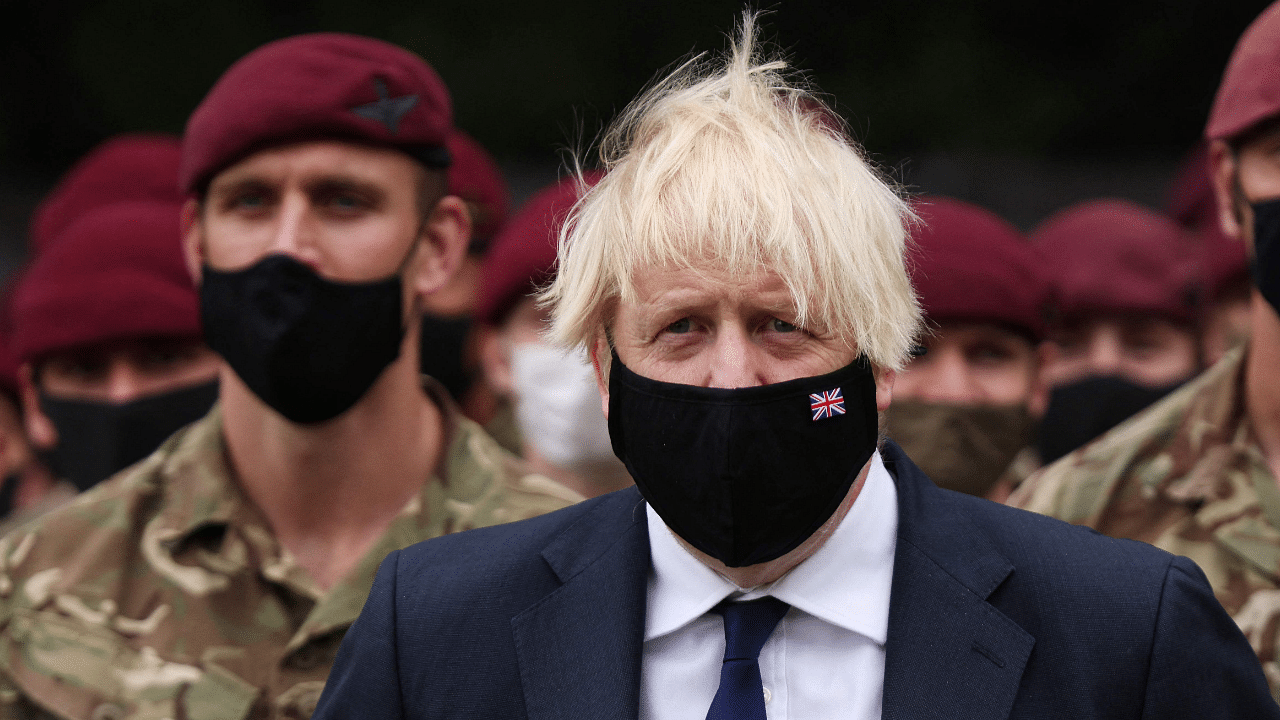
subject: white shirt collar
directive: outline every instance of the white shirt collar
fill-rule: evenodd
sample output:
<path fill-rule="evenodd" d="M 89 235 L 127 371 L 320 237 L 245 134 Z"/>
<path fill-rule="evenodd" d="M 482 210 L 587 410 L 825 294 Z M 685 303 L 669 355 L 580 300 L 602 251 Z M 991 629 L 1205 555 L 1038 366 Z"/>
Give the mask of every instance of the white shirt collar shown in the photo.
<path fill-rule="evenodd" d="M 651 507 L 646 506 L 652 565 L 648 580 L 645 641 L 655 638 L 682 628 L 729 596 L 740 592 L 746 600 L 769 594 L 829 623 L 866 636 L 883 647 L 887 634 L 889 602 L 897 528 L 897 490 L 878 452 L 872 456 L 866 481 L 853 505 L 825 543 L 811 556 L 772 584 L 750 589 L 739 588 L 695 558 L 677 540 Z"/>

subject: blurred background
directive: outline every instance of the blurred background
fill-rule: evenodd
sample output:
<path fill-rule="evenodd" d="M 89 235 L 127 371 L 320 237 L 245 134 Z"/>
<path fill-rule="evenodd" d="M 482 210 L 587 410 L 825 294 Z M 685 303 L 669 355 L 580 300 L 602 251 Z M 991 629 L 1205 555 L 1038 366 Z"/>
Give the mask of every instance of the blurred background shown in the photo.
<path fill-rule="evenodd" d="M 229 63 L 266 41 L 303 31 L 338 30 L 377 36 L 415 50 L 437 69 L 453 91 L 458 124 L 492 151 L 509 177 L 516 203 L 556 176 L 567 148 L 594 137 L 604 123 L 658 73 L 694 50 L 720 50 L 743 5 L 740 0 L 563 0 L 553 3 L 470 0 L 380 0 L 374 3 L 333 0 L 4 0 L 0 37 L 0 276 L 9 273 L 23 257 L 29 212 L 40 197 L 75 159 L 107 136 L 126 131 L 180 131 L 194 106 Z M 1163 208 L 1165 187 L 1200 132 L 1225 62 L 1240 33 L 1267 3 L 1261 1 L 1151 0 L 1077 0 L 1071 3 L 987 2 L 829 2 L 789 0 L 766 8 L 765 33 L 825 92 L 875 160 L 912 191 L 946 194 L 987 206 L 1026 230 L 1055 209 L 1087 197 L 1118 195 Z"/>

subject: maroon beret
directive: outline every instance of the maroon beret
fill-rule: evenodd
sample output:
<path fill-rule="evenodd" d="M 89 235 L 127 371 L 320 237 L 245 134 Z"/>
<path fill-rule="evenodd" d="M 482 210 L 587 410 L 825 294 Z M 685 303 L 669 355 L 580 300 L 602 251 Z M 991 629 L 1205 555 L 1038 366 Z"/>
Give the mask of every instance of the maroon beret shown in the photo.
<path fill-rule="evenodd" d="M 23 272 L 14 293 L 12 307 L 13 334 L 12 347 L 20 361 L 31 361 L 56 351 L 120 339 L 158 336 L 199 337 L 198 296 L 181 255 L 180 230 L 180 204 L 141 201 L 104 206 L 83 216 L 63 232 Z"/>
<path fill-rule="evenodd" d="M 1194 321 L 1203 282 L 1194 241 L 1174 221 L 1154 211 L 1123 199 L 1090 200 L 1067 208 L 1046 219 L 1030 236 L 1047 262 L 1056 296 L 1058 314 L 1065 319 L 1112 313 L 1152 314 L 1183 322 Z"/>
<path fill-rule="evenodd" d="M 552 279 L 557 259 L 557 239 L 561 225 L 580 196 L 579 178 L 569 177 L 534 194 L 514 216 L 492 243 L 482 265 L 479 294 L 475 311 L 475 318 L 491 325 L 498 325 L 518 301 L 540 285 Z M 604 174 L 600 172 L 587 172 L 584 177 L 587 187 L 593 186 Z"/>
<path fill-rule="evenodd" d="M 1267 119 L 1280 113 L 1280 57 L 1280 2 L 1272 4 L 1259 15 L 1243 33 L 1231 56 L 1216 95 L 1204 136 L 1210 140 L 1231 138 Z"/>
<path fill-rule="evenodd" d="M 482 241 L 491 240 L 501 229 L 507 218 L 510 202 L 508 187 L 496 162 L 483 146 L 461 130 L 455 130 L 445 141 L 452 163 L 448 170 L 448 192 L 464 200 L 472 214 L 473 226 L 473 238 Z"/>
<path fill-rule="evenodd" d="M 1208 159 L 1208 141 L 1200 141 L 1182 160 L 1173 178 L 1166 189 L 1166 208 L 1169 216 L 1186 229 L 1197 230 L 1209 224 L 1218 225 L 1216 201 L 1209 174 Z"/>
<path fill-rule="evenodd" d="M 18 376 L 20 364 L 11 347 L 13 332 L 12 313 L 11 309 L 13 296 L 16 285 L 11 278 L 0 290 L 0 389 L 16 396 L 19 390 Z"/>
<path fill-rule="evenodd" d="M 42 251 L 54 237 L 85 213 L 101 206 L 123 201 L 152 200 L 179 203 L 185 198 L 178 190 L 178 172 L 182 143 L 176 136 L 157 134 L 125 134 L 107 140 L 77 162 L 62 178 L 33 214 L 30 231 L 31 250 L 37 253 Z"/>
<path fill-rule="evenodd" d="M 971 204 L 944 197 L 923 197 L 913 204 L 922 222 L 913 229 L 912 279 L 928 320 L 935 322 L 949 320 L 992 322 L 1015 326 L 1038 338 L 1043 335 L 1050 287 L 1044 277 L 1043 264 L 1035 250 L 1017 229 L 991 212 Z"/>
<path fill-rule="evenodd" d="M 224 73 L 190 117 L 183 140 L 181 187 L 188 193 L 199 193 L 215 174 L 262 148 L 291 142 L 320 139 L 348 140 L 402 149 L 428 165 L 443 168 L 449 164 L 445 141 L 452 128 L 451 100 L 442 79 L 420 57 L 400 47 L 372 38 L 336 33 L 319 33 L 292 37 L 269 43 L 241 58 Z"/>

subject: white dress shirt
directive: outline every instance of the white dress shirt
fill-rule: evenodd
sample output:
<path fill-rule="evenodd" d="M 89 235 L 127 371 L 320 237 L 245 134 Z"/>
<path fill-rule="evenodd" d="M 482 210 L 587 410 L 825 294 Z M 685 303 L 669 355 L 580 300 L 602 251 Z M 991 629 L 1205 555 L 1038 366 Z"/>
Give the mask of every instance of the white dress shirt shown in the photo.
<path fill-rule="evenodd" d="M 774 583 L 748 589 L 739 588 L 685 551 L 651 507 L 647 511 L 652 567 L 648 578 L 646 623 L 641 674 L 640 720 L 704 720 L 718 687 L 725 645 L 722 616 L 707 612 L 725 598 L 748 600 L 770 595 L 793 606 L 764 645 L 760 658 L 768 720 L 827 718 L 870 720 L 881 717 L 885 648 L 897 523 L 897 490 L 877 451 L 873 456 L 865 484 L 845 518 L 817 552 Z"/>

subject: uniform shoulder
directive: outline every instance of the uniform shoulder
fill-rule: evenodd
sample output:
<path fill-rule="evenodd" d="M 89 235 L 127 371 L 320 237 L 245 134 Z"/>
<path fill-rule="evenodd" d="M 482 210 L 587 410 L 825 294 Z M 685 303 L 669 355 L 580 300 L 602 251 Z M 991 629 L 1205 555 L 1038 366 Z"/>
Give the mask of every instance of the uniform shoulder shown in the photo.
<path fill-rule="evenodd" d="M 1034 473 L 1010 496 L 1009 505 L 1048 515 L 1072 522 L 1087 522 L 1122 482 L 1158 482 L 1175 469 L 1170 453 L 1190 413 L 1204 410 L 1205 404 L 1220 404 L 1224 396 L 1230 397 L 1234 379 L 1239 367 L 1238 357 L 1230 356 L 1203 374 L 1090 443 Z"/>
<path fill-rule="evenodd" d="M 0 542 L 0 590 L 7 586 L 19 590 L 25 581 L 50 582 L 56 577 L 56 586 L 66 588 L 82 583 L 93 583 L 103 594 L 102 577 L 123 578 L 119 570 L 145 552 L 143 539 L 147 528 L 157 516 L 166 510 L 167 492 L 173 482 L 174 469 L 193 457 L 193 443 L 206 420 L 202 420 L 179 431 L 164 442 L 151 455 L 82 493 L 63 505 L 13 529 Z"/>
<path fill-rule="evenodd" d="M 463 530 L 511 522 L 531 518 L 578 503 L 584 499 L 581 495 L 543 475 L 534 472 L 520 459 L 503 448 L 476 423 L 458 414 L 452 420 L 455 425 L 454 436 L 448 447 L 443 480 L 446 509 L 451 517 L 447 531 Z"/>

